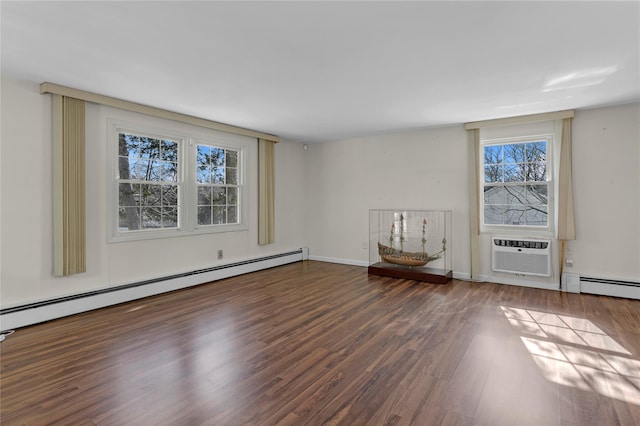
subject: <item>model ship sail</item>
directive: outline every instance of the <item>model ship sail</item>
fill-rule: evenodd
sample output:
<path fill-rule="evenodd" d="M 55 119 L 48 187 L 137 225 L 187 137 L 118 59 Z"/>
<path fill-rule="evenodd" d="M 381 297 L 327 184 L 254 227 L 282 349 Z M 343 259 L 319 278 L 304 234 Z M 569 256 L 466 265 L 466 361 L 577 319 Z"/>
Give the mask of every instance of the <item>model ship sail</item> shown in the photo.
<path fill-rule="evenodd" d="M 425 218 L 423 221 L 421 242 L 422 244 L 422 252 L 410 252 L 404 251 L 404 244 L 405 240 L 404 233 L 404 216 L 400 214 L 399 231 L 400 250 L 393 247 L 394 237 L 396 232 L 395 228 L 395 224 L 392 224 L 391 233 L 388 239 L 390 245 L 388 246 L 378 242 L 378 252 L 381 258 L 384 262 L 407 266 L 423 266 L 432 261 L 441 258 L 442 253 L 446 252 L 446 239 L 442 239 L 442 250 L 436 253 L 429 255 L 425 248 L 427 240 L 426 229 L 427 222 Z"/>

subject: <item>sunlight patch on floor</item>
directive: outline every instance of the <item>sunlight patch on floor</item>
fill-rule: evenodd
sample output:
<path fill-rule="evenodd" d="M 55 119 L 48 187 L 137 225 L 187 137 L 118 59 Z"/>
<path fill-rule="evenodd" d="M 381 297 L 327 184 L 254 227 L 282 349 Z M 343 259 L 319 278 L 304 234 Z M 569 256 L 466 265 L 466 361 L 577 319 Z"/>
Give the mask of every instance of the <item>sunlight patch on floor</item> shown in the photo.
<path fill-rule="evenodd" d="M 640 361 L 633 358 L 631 353 L 589 320 L 581 318 L 510 307 L 501 306 L 502 311 L 512 326 L 522 334 L 521 340 L 546 379 L 555 383 L 586 391 L 593 391 L 605 396 L 634 404 L 640 406 Z"/>

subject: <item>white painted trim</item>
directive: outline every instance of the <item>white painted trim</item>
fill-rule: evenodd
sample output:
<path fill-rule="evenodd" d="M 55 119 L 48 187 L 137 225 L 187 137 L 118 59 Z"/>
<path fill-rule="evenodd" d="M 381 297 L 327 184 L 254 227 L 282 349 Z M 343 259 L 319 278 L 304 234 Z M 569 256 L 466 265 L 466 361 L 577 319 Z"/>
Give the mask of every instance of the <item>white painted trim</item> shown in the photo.
<path fill-rule="evenodd" d="M 267 256 L 262 259 L 245 259 L 249 260 L 258 260 L 250 263 L 235 265 L 236 261 L 227 268 L 221 268 L 206 272 L 156 282 L 151 284 L 136 286 L 99 294 L 82 297 L 0 315 L 0 330 L 9 330 L 84 312 L 138 299 L 231 277 L 274 267 L 304 260 L 301 252 L 274 258 Z"/>
<path fill-rule="evenodd" d="M 316 256 L 310 255 L 309 260 L 321 261 L 322 262 L 342 264 L 356 266 L 369 267 L 369 261 L 362 261 L 350 259 L 332 258 L 333 257 Z"/>
<path fill-rule="evenodd" d="M 67 87 L 48 82 L 43 82 L 40 86 L 40 93 L 43 94 L 47 93 L 75 98 L 124 110 L 136 112 L 148 115 L 167 119 L 231 133 L 278 142 L 279 138 L 275 135 L 218 122 L 158 108 L 150 106 L 127 101 L 77 89 Z"/>
<path fill-rule="evenodd" d="M 465 130 L 479 129 L 488 127 L 492 127 L 523 123 L 544 121 L 559 120 L 566 118 L 573 118 L 575 114 L 573 110 L 566 110 L 562 111 L 544 113 L 511 117 L 464 123 Z"/>
<path fill-rule="evenodd" d="M 453 277 L 454 279 L 467 281 L 471 280 L 471 274 L 469 273 L 463 273 L 453 272 Z"/>

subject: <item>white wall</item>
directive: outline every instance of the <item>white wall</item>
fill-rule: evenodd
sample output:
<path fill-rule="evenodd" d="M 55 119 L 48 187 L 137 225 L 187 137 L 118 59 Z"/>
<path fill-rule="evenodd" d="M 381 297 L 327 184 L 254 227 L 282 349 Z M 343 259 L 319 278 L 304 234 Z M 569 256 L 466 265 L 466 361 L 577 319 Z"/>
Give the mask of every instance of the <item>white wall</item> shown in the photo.
<path fill-rule="evenodd" d="M 107 244 L 106 239 L 106 124 L 99 119 L 99 107 L 88 107 L 88 125 L 98 133 L 87 138 L 87 218 L 88 273 L 62 278 L 52 277 L 51 222 L 51 105 L 49 96 L 39 94 L 39 85 L 3 77 L 1 86 L 0 223 L 0 306 L 7 307 L 215 265 L 215 251 L 225 249 L 225 262 L 308 246 L 312 257 L 362 264 L 368 264 L 368 209 L 391 208 L 453 210 L 453 238 L 451 244 L 454 273 L 462 277 L 469 275 L 468 150 L 466 135 L 462 125 L 414 132 L 376 136 L 310 145 L 306 152 L 300 143 L 284 141 L 276 146 L 276 244 L 264 247 L 256 245 L 255 147 L 250 153 L 250 181 L 254 181 L 249 231 L 231 234 L 215 234 L 157 240 Z M 574 176 L 577 240 L 569 243 L 575 263 L 571 270 L 581 275 L 640 281 L 640 196 L 639 105 L 629 105 L 578 111 L 574 120 Z"/>
<path fill-rule="evenodd" d="M 368 238 L 368 210 L 378 208 L 432 209 L 453 210 L 453 269 L 455 275 L 462 277 L 470 274 L 469 237 L 467 147 L 466 133 L 461 125 L 416 132 L 384 135 L 338 141 L 310 146 L 308 153 L 308 198 L 307 221 L 310 227 L 310 256 L 357 264 L 367 264 L 368 252 L 362 247 Z M 577 239 L 569 244 L 575 264 L 566 271 L 585 276 L 640 281 L 640 137 L 638 127 L 640 116 L 638 103 L 620 106 L 577 111 L 573 126 L 574 181 Z M 490 270 L 490 235 L 486 234 L 481 238 L 482 268 L 481 274 L 514 283 L 520 280 L 511 274 L 492 274 Z M 541 287 L 558 288 L 558 267 L 554 264 L 554 277 L 549 279 L 528 277 L 524 279 L 529 285 L 539 283 Z M 523 126 L 533 132 L 548 132 L 552 127 L 541 129 L 537 126 Z M 554 241 L 553 249 L 556 254 L 558 247 Z"/>
<path fill-rule="evenodd" d="M 0 195 L 2 206 L 0 228 L 2 232 L 1 248 L 0 301 L 2 307 L 6 307 L 189 271 L 225 263 L 299 248 L 307 245 L 304 218 L 305 183 L 304 152 L 300 144 L 283 141 L 276 146 L 276 244 L 260 247 L 257 242 L 257 143 L 250 148 L 248 154 L 248 180 L 250 184 L 249 230 L 245 231 L 130 242 L 107 243 L 107 129 L 105 117 L 135 119 L 157 124 L 161 120 L 91 104 L 87 106 L 86 176 L 87 192 L 87 273 L 57 279 L 52 276 L 51 119 L 51 95 L 41 95 L 37 84 L 20 81 L 2 77 L 1 184 Z M 164 121 L 160 126 L 182 128 L 189 125 Z M 217 249 L 224 249 L 225 257 L 221 262 L 216 259 Z"/>
<path fill-rule="evenodd" d="M 310 257 L 336 259 L 357 264 L 368 264 L 369 209 L 453 210 L 453 240 L 450 244 L 454 273 L 469 275 L 469 218 L 467 161 L 468 153 L 466 133 L 462 126 L 453 126 L 414 132 L 361 138 L 311 145 L 308 152 L 308 200 L 307 221 L 310 225 Z"/>
<path fill-rule="evenodd" d="M 574 191 L 576 212 L 576 241 L 571 241 L 568 246 L 573 252 L 574 266 L 566 270 L 584 276 L 617 279 L 640 282 L 640 104 L 626 105 L 577 111 L 574 121 L 573 146 Z"/>

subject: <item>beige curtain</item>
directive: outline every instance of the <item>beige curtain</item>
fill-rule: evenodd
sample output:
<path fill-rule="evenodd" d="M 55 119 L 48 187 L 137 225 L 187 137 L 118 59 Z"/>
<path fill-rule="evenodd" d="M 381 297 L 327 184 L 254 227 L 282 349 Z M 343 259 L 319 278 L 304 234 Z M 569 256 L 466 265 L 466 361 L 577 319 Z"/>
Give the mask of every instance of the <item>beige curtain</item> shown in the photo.
<path fill-rule="evenodd" d="M 562 121 L 562 131 L 560 152 L 557 201 L 558 207 L 558 215 L 557 238 L 560 243 L 559 264 L 560 276 L 562 276 L 565 261 L 567 240 L 575 240 L 576 236 L 574 217 L 573 186 L 572 181 L 572 118 L 564 118 Z"/>
<path fill-rule="evenodd" d="M 467 130 L 468 140 L 470 152 L 469 159 L 470 164 L 468 165 L 469 175 L 469 182 L 470 236 L 471 280 L 478 280 L 480 272 L 479 252 L 480 218 L 480 198 L 480 183 L 478 179 L 479 174 L 480 136 L 480 128 Z"/>
<path fill-rule="evenodd" d="M 55 276 L 63 276 L 86 272 L 85 234 L 86 230 L 85 207 L 85 101 L 59 95 L 53 95 L 53 244 L 54 248 L 53 271 Z"/>
<path fill-rule="evenodd" d="M 258 157 L 259 165 L 258 169 L 259 177 L 258 223 L 258 244 L 263 245 L 274 243 L 275 239 L 275 142 L 263 139 L 258 139 L 259 149 Z"/>

